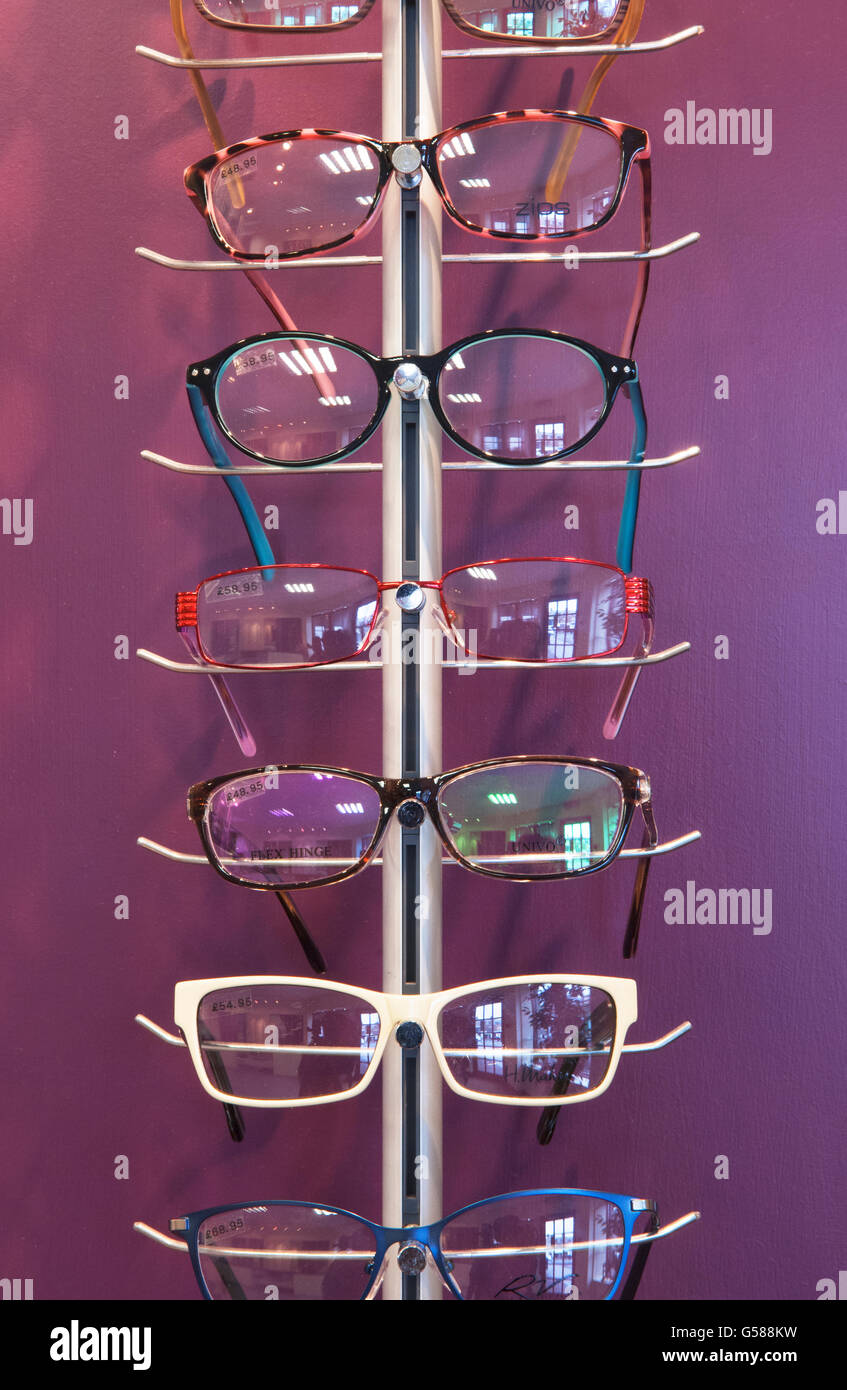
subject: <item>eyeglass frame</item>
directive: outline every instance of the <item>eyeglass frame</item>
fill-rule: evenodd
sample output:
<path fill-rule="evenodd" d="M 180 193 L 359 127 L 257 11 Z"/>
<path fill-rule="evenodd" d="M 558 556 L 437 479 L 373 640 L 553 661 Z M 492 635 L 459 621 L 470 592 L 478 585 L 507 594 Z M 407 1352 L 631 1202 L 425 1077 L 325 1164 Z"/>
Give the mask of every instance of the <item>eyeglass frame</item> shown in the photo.
<path fill-rule="evenodd" d="M 640 1246 L 619 1301 L 631 1300 L 635 1295 L 654 1241 L 665 1237 L 700 1218 L 700 1211 L 692 1211 L 665 1226 L 659 1224 L 656 1200 L 578 1188 L 542 1188 L 515 1191 L 467 1204 L 437 1221 L 421 1226 L 389 1227 L 372 1222 L 354 1212 L 326 1204 L 287 1199 L 231 1204 L 204 1209 L 169 1221 L 170 1237 L 141 1222 L 133 1223 L 137 1232 L 173 1249 L 185 1249 L 190 1255 L 195 1276 L 204 1299 L 214 1301 L 203 1276 L 199 1258 L 199 1230 L 204 1221 L 212 1217 L 256 1207 L 316 1207 L 331 1214 L 351 1219 L 368 1227 L 376 1245 L 371 1278 L 358 1301 L 370 1301 L 375 1297 L 384 1276 L 387 1255 L 392 1245 L 399 1244 L 398 1259 L 405 1248 L 425 1247 L 449 1291 L 460 1301 L 467 1301 L 452 1279 L 439 1243 L 444 1227 L 467 1213 L 505 1200 L 539 1197 L 585 1197 L 614 1205 L 620 1210 L 624 1225 L 620 1265 L 615 1283 L 602 1301 L 611 1301 L 620 1286 L 632 1246 Z M 634 1230 L 637 1220 L 646 1213 L 649 1218 L 649 1230 L 636 1234 Z M 590 1248 L 603 1244 L 597 1241 L 583 1243 Z"/>
<path fill-rule="evenodd" d="M 205 854 L 213 868 L 229 882 L 246 887 L 286 894 L 327 886 L 347 880 L 367 868 L 383 840 L 395 811 L 400 813 L 404 807 L 417 808 L 400 822 L 408 827 L 420 826 L 427 814 L 438 837 L 450 856 L 468 870 L 502 880 L 533 883 L 585 876 L 602 871 L 617 857 L 626 838 L 636 807 L 641 809 L 648 849 L 658 844 L 658 834 L 653 816 L 649 778 L 640 769 L 599 760 L 549 755 L 523 755 L 485 760 L 425 778 L 388 778 L 325 765 L 271 764 L 222 775 L 190 786 L 187 801 L 188 815 L 197 828 Z M 439 792 L 453 780 L 488 768 L 538 763 L 589 769 L 605 773 L 618 782 L 622 801 L 621 815 L 612 845 L 602 860 L 585 868 L 532 876 L 508 874 L 471 863 L 452 845 L 443 824 L 438 805 Z M 294 883 L 254 883 L 228 872 L 216 854 L 208 824 L 211 799 L 217 788 L 235 780 L 287 772 L 308 772 L 348 778 L 368 785 L 380 798 L 379 820 L 367 850 L 353 865 L 320 879 Z"/>
<path fill-rule="evenodd" d="M 619 644 L 602 653 L 583 656 L 547 658 L 550 665 L 579 665 L 582 661 L 595 663 L 620 651 L 626 643 L 630 617 L 641 616 L 643 625 L 642 641 L 633 662 L 650 653 L 656 604 L 650 580 L 626 574 L 618 567 L 604 562 L 568 557 L 507 557 L 454 567 L 444 573 L 439 580 L 409 580 L 383 581 L 370 571 L 362 568 L 313 562 L 298 564 L 291 562 L 269 565 L 258 564 L 207 576 L 192 591 L 179 591 L 175 597 L 175 627 L 193 655 L 199 654 L 203 661 L 217 670 L 237 672 L 256 671 L 274 672 L 300 670 L 331 665 L 340 666 L 363 655 L 373 643 L 381 622 L 379 599 L 383 594 L 408 586 L 438 594 L 441 618 L 458 649 L 477 659 L 539 665 L 537 657 L 496 657 L 462 643 L 444 598 L 443 585 L 452 575 L 474 568 L 508 564 L 549 563 L 579 564 L 607 570 L 623 580 L 625 599 L 623 632 Z M 198 622 L 198 600 L 200 591 L 206 584 L 235 576 L 271 571 L 314 569 L 358 575 L 374 581 L 377 603 L 371 625 L 358 648 L 345 657 L 281 664 L 246 663 L 237 665 L 214 658 L 204 649 Z M 628 691 L 616 695 L 615 705 L 629 698 Z"/>
<path fill-rule="evenodd" d="M 286 141 L 324 139 L 354 142 L 366 146 L 379 162 L 379 179 L 370 208 L 358 228 L 336 239 L 305 251 L 276 253 L 275 261 L 303 260 L 347 244 L 364 235 L 378 215 L 390 181 L 398 171 L 392 161 L 397 149 L 414 148 L 420 156 L 420 169 L 428 173 L 448 217 L 465 230 L 494 240 L 521 241 L 569 241 L 594 233 L 609 222 L 622 202 L 633 163 L 637 163 L 642 174 L 642 231 L 648 238 L 651 216 L 650 140 L 646 130 L 617 121 L 574 112 L 537 108 L 522 108 L 464 121 L 425 140 L 382 141 L 357 133 L 321 128 L 301 128 L 251 137 L 221 149 L 187 167 L 183 174 L 186 191 L 205 220 L 216 244 L 233 260 L 262 269 L 267 265 L 266 253 L 259 256 L 232 248 L 216 224 L 211 185 L 213 171 L 242 153 Z M 617 190 L 606 212 L 589 227 L 547 234 L 529 233 L 520 235 L 485 229 L 461 216 L 450 201 L 438 168 L 437 149 L 441 142 L 471 131 L 505 122 L 529 121 L 570 123 L 603 130 L 617 140 L 621 157 Z M 415 178 L 417 171 L 401 175 L 404 179 Z"/>
<path fill-rule="evenodd" d="M 637 30 L 642 15 L 645 0 L 618 0 L 618 6 L 607 28 L 588 37 L 559 38 L 507 34 L 500 31 L 487 31 L 464 20 L 451 0 L 441 0 L 442 5 L 452 21 L 459 29 L 473 36 L 491 41 L 544 46 L 554 49 L 607 43 L 623 27 L 629 14 L 629 24 L 626 37 L 622 36 L 619 41 L 623 44 L 630 36 L 630 31 Z M 304 26 L 288 25 L 264 25 L 243 21 L 225 19 L 214 15 L 205 7 L 204 0 L 194 0 L 195 7 L 202 18 L 219 27 L 243 32 L 308 34 L 340 32 L 354 26 L 365 19 L 373 7 L 375 0 L 361 0 L 355 15 L 345 20 L 334 23 Z"/>
<path fill-rule="evenodd" d="M 516 329 L 489 330 L 467 336 L 432 354 L 405 353 L 397 356 L 378 356 L 360 345 L 336 336 L 299 330 L 292 332 L 271 332 L 240 340 L 206 359 L 189 365 L 186 372 L 186 388 L 197 387 L 204 405 L 225 438 L 247 457 L 282 468 L 307 468 L 336 462 L 353 454 L 367 442 L 379 427 L 392 398 L 390 388 L 398 368 L 412 365 L 417 368 L 425 385 L 427 399 L 445 435 L 458 447 L 475 458 L 514 467 L 532 467 L 566 458 L 581 449 L 595 437 L 608 419 L 621 387 L 638 394 L 640 405 L 634 408 L 636 427 L 630 464 L 643 461 L 646 438 L 644 407 L 636 361 L 611 354 L 587 341 L 550 330 Z M 577 350 L 592 360 L 603 377 L 605 392 L 603 410 L 588 432 L 568 448 L 536 458 L 506 458 L 478 448 L 462 437 L 449 422 L 441 403 L 438 386 L 451 358 L 479 343 L 511 338 L 549 340 Z M 366 362 L 373 372 L 379 394 L 369 424 L 348 446 L 313 460 L 299 461 L 275 460 L 248 447 L 233 435 L 222 418 L 218 401 L 218 385 L 225 366 L 241 352 L 282 340 L 314 342 L 347 352 Z"/>

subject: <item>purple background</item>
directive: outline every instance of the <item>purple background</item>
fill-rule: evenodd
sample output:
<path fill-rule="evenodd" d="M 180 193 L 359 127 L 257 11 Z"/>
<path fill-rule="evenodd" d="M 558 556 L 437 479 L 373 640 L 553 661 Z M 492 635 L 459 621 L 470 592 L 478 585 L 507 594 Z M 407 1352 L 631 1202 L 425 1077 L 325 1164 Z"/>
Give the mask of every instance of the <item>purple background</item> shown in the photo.
<path fill-rule="evenodd" d="M 642 1011 L 632 1039 L 653 1038 L 688 1017 L 694 1031 L 663 1054 L 625 1059 L 607 1095 L 563 1114 L 553 1146 L 538 1149 L 530 1116 L 445 1096 L 445 1208 L 528 1185 L 580 1185 L 656 1197 L 665 1220 L 697 1206 L 704 1218 L 656 1250 L 641 1287 L 643 1299 L 807 1299 L 845 1263 L 838 1223 L 839 1058 L 843 1042 L 843 538 L 816 534 L 816 502 L 843 487 L 840 352 L 835 320 L 844 254 L 840 127 L 822 117 L 844 101 L 839 44 L 797 34 L 795 5 L 732 0 L 651 0 L 644 38 L 705 22 L 707 35 L 672 53 L 618 61 L 595 108 L 653 134 L 656 240 L 701 230 L 699 246 L 655 267 L 637 350 L 655 455 L 698 441 L 702 459 L 645 479 L 635 567 L 656 585 L 659 645 L 690 638 L 691 654 L 643 675 L 622 734 L 609 746 L 599 732 L 616 680 L 604 672 L 444 676 L 444 768 L 498 754 L 549 752 L 607 757 L 647 769 L 662 837 L 701 828 L 702 842 L 654 864 L 637 961 L 619 956 L 634 867 L 622 863 L 582 884 L 506 885 L 454 870 L 445 875 L 445 986 L 542 969 L 636 976 Z M 4 494 L 35 500 L 35 536 L 29 548 L 0 536 L 5 598 L 2 672 L 5 1022 L 2 1277 L 34 1277 L 36 1298 L 196 1299 L 189 1262 L 132 1234 L 134 1218 L 165 1227 L 169 1217 L 219 1202 L 305 1196 L 379 1218 L 380 1086 L 354 1103 L 281 1116 L 249 1111 L 244 1145 L 230 1143 L 219 1109 L 200 1089 L 186 1055 L 164 1047 L 132 1023 L 137 1010 L 170 1025 L 174 981 L 208 975 L 308 972 L 273 900 L 228 886 L 209 870 L 168 864 L 135 847 L 138 833 L 196 851 L 183 800 L 189 782 L 244 766 L 206 682 L 112 657 L 115 635 L 183 659 L 172 625 L 173 591 L 253 558 L 223 484 L 168 474 L 138 459 L 142 447 L 205 463 L 184 396 L 184 365 L 274 324 L 245 279 L 161 270 L 132 255 L 137 244 L 196 259 L 218 254 L 181 188 L 181 170 L 209 149 L 186 77 L 133 56 L 136 41 L 174 52 L 164 0 L 112 8 L 103 29 L 74 9 L 5 7 L 0 28 L 13 68 L 3 96 L 2 180 L 5 229 Z M 444 568 L 508 553 L 612 557 L 622 478 L 503 473 L 444 478 Z M 479 329 L 517 325 L 560 329 L 617 351 L 635 275 L 630 266 L 445 269 L 444 342 Z M 234 685 L 258 737 L 260 761 L 317 761 L 379 771 L 381 716 L 376 674 L 246 676 Z M 211 75 L 228 140 L 299 124 L 381 133 L 376 66 Z M 278 559 L 380 567 L 380 478 L 308 476 L 250 482 L 257 505 L 279 504 Z M 446 64 L 443 125 L 510 106 L 573 106 L 590 61 L 550 58 Z M 374 869 L 347 884 L 300 897 L 335 978 L 380 987 L 380 876 Z M 276 282 L 300 326 L 380 347 L 379 270 L 280 271 Z M 775 151 L 665 145 L 665 108 L 773 107 Z M 666 925 L 662 895 L 691 878 L 701 887 L 772 888 L 774 929 Z M 263 39 L 218 34 L 188 14 L 198 52 L 267 52 Z M 634 190 L 598 248 L 635 245 L 638 209 Z M 630 418 L 622 400 L 593 457 L 625 448 Z M 379 48 L 380 7 L 337 46 Z M 580 532 L 563 530 L 563 507 L 578 502 Z M 130 375 L 130 400 L 113 399 L 116 374 Z M 449 230 L 444 244 L 471 252 L 480 245 Z M 114 920 L 115 895 L 129 895 L 130 920 Z M 116 115 L 129 115 L 130 140 L 112 138 Z M 714 400 L 716 375 L 729 375 L 730 400 Z M 729 660 L 714 660 L 715 635 L 729 636 Z M 129 1156 L 129 1181 L 113 1178 L 117 1154 Z M 730 1180 L 714 1180 L 718 1154 L 729 1156 Z M 358 247 L 378 252 L 379 228 Z M 463 44 L 445 21 L 445 45 Z"/>

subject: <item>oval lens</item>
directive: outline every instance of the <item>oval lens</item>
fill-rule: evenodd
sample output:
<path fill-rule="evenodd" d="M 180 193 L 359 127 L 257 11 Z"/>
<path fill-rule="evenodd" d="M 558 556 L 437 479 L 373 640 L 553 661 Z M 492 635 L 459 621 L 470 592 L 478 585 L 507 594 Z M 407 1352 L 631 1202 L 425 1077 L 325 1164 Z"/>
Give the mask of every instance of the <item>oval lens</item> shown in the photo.
<path fill-rule="evenodd" d="M 623 163 L 620 140 L 608 130 L 563 116 L 504 118 L 453 135 L 447 134 L 437 147 L 438 169 L 450 201 L 458 216 L 473 226 L 511 239 L 568 237 L 592 229 L 605 217 L 619 192 Z"/>
<path fill-rule="evenodd" d="M 257 459 L 283 464 L 309 464 L 350 452 L 376 416 L 379 399 L 378 380 L 367 359 L 344 347 L 302 335 L 275 338 L 235 352 L 218 368 L 215 386 L 216 410 L 220 424 L 233 442 Z"/>
<path fill-rule="evenodd" d="M 602 866 L 615 849 L 624 807 L 621 785 L 613 775 L 602 770 L 580 766 L 563 761 L 559 763 L 527 762 L 488 767 L 461 774 L 438 791 L 438 805 L 445 831 L 455 849 L 476 868 L 510 879 L 530 879 L 584 874 Z"/>
<path fill-rule="evenodd" d="M 353 1216 L 303 1204 L 276 1203 L 252 1207 L 232 1208 L 205 1218 L 198 1230 L 198 1257 L 203 1278 L 212 1300 L 360 1300 L 367 1287 L 376 1255 L 375 1237 L 366 1223 Z"/>
<path fill-rule="evenodd" d="M 360 996 L 327 990 L 317 985 L 279 985 L 257 982 L 247 987 L 222 988 L 205 995 L 198 1006 L 197 1023 L 202 1058 L 207 1076 L 219 1091 L 246 1100 L 280 1101 L 335 1096 L 354 1089 L 364 1077 L 374 1055 L 380 1031 L 380 1015 Z"/>
<path fill-rule="evenodd" d="M 611 996 L 603 990 L 575 983 L 530 982 L 492 987 L 459 997 L 444 1005 L 438 1018 L 438 1030 L 447 1064 L 456 1082 L 468 1090 L 491 1099 L 529 1098 L 545 1105 L 555 1098 L 568 1098 L 588 1094 L 602 1083 L 610 1064 L 616 1028 L 616 1011 Z"/>
<path fill-rule="evenodd" d="M 206 808 L 205 827 L 218 862 L 226 874 L 241 883 L 272 888 L 291 888 L 326 882 L 361 863 L 376 834 L 380 819 L 380 796 L 371 786 L 351 776 L 313 771 L 273 770 L 228 780 L 214 791 Z"/>
<path fill-rule="evenodd" d="M 554 338 L 503 333 L 476 341 L 451 354 L 438 379 L 438 401 L 450 429 L 475 453 L 509 463 L 533 463 L 560 457 L 576 450 L 597 425 L 607 406 L 607 385 L 599 362 L 583 349 Z"/>
<path fill-rule="evenodd" d="M 449 0 L 449 8 L 463 24 L 490 38 L 524 39 L 539 42 L 591 40 L 607 34 L 616 27 L 615 20 L 620 10 L 626 8 L 628 0 L 493 0 L 483 6 L 473 0 Z"/>
<path fill-rule="evenodd" d="M 464 568 L 447 576 L 442 585 L 442 597 L 454 629 L 461 633 L 464 647 L 481 657 L 506 660 L 567 661 L 610 654 L 622 645 L 626 629 L 626 594 L 623 573 L 607 565 L 566 560 L 506 561 Z"/>
<path fill-rule="evenodd" d="M 201 651 L 208 661 L 235 667 L 279 667 L 330 662 L 352 657 L 361 649 L 373 624 L 378 604 L 377 580 L 369 576 L 335 568 L 283 566 L 241 571 L 209 580 L 200 585 L 197 597 L 197 628 Z"/>
<path fill-rule="evenodd" d="M 368 218 L 379 190 L 380 168 L 378 156 L 365 142 L 340 134 L 334 137 L 299 135 L 290 139 L 252 145 L 214 168 L 208 178 L 210 212 L 220 236 L 233 251 L 263 259 L 274 256 L 296 257 L 333 245 L 352 236 Z"/>
<path fill-rule="evenodd" d="M 601 1300 L 611 1297 L 622 1269 L 625 1246 L 625 1222 L 619 1205 L 596 1195 L 543 1193 L 501 1198 L 459 1214 L 442 1228 L 440 1244 L 443 1255 L 452 1267 L 450 1273 L 465 1300 Z"/>

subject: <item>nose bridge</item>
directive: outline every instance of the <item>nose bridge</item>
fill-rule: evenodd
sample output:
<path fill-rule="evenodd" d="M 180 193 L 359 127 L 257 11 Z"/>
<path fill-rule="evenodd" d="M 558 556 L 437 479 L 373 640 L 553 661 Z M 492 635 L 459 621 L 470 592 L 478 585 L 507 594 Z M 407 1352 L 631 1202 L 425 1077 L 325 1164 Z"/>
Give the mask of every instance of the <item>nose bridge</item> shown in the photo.
<path fill-rule="evenodd" d="M 413 1022 L 419 1025 L 427 1037 L 429 1036 L 426 1026 L 426 1021 L 429 1005 L 429 997 L 425 995 L 415 994 L 407 995 L 391 995 L 390 1006 L 392 1027 L 404 1022 Z"/>

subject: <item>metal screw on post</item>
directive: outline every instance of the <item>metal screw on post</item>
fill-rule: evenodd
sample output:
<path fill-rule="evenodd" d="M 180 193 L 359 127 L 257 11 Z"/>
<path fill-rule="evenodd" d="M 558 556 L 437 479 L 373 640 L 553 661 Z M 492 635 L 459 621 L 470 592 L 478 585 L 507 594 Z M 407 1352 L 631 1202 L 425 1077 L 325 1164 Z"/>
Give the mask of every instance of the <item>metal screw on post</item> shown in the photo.
<path fill-rule="evenodd" d="M 426 594 L 421 586 L 413 582 L 407 582 L 399 586 L 395 593 L 395 602 L 404 612 L 413 613 L 419 612 L 424 608 L 426 601 Z"/>
<path fill-rule="evenodd" d="M 397 1255 L 397 1263 L 402 1273 L 418 1275 L 422 1273 L 426 1266 L 427 1260 L 427 1252 L 424 1246 L 418 1242 L 411 1241 L 399 1249 Z"/>
<path fill-rule="evenodd" d="M 422 163 L 420 151 L 412 144 L 401 144 L 394 151 L 391 157 L 397 183 L 403 188 L 411 189 L 416 187 L 420 184 L 422 177 Z"/>
<path fill-rule="evenodd" d="M 402 363 L 395 371 L 392 379 L 402 397 L 407 400 L 420 400 L 425 395 L 428 385 L 428 380 L 414 363 Z"/>
<path fill-rule="evenodd" d="M 421 1046 L 424 1035 L 423 1030 L 420 1025 L 412 1021 L 405 1021 L 397 1026 L 395 1033 L 395 1039 L 399 1046 L 405 1050 L 415 1049 Z"/>

